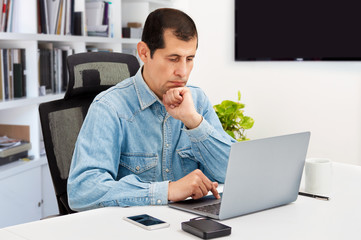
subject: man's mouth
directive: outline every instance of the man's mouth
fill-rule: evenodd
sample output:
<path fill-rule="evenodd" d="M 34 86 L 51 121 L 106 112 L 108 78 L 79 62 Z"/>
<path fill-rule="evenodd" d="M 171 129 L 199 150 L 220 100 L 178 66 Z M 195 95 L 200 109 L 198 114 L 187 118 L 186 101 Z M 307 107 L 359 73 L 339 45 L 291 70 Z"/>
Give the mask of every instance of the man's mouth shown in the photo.
<path fill-rule="evenodd" d="M 185 86 L 186 84 L 186 82 L 184 81 L 170 81 L 171 84 L 177 86 Z"/>

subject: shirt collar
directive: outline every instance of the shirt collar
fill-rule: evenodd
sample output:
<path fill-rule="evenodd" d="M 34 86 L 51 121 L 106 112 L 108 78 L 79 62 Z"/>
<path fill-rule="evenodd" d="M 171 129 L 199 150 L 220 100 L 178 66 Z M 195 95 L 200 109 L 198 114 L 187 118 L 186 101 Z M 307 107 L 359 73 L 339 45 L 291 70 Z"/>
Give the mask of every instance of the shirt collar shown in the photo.
<path fill-rule="evenodd" d="M 160 100 L 155 94 L 149 87 L 146 83 L 144 79 L 143 80 L 142 71 L 143 67 L 141 67 L 138 71 L 135 76 L 135 87 L 140 105 L 142 110 L 143 110 L 150 106 L 157 101 L 161 102 Z"/>

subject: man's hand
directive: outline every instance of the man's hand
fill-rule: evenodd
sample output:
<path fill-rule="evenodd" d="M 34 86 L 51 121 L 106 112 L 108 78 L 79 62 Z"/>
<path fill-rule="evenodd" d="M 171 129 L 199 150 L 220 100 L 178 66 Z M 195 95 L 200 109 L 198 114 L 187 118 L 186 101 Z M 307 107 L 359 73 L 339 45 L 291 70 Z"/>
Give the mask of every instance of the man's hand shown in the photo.
<path fill-rule="evenodd" d="M 172 117 L 176 119 L 181 120 L 188 129 L 192 129 L 198 127 L 201 122 L 203 118 L 195 109 L 191 93 L 188 87 L 180 87 L 178 88 L 173 88 L 168 90 L 163 96 L 162 100 L 165 107 L 167 111 Z"/>
<path fill-rule="evenodd" d="M 217 190 L 218 184 L 217 182 L 212 182 L 205 176 L 201 170 L 197 169 L 177 181 L 169 183 L 168 192 L 168 200 L 173 201 L 178 201 L 183 200 L 191 196 L 194 199 L 198 199 L 208 194 L 210 190 L 218 200 L 220 196 Z"/>

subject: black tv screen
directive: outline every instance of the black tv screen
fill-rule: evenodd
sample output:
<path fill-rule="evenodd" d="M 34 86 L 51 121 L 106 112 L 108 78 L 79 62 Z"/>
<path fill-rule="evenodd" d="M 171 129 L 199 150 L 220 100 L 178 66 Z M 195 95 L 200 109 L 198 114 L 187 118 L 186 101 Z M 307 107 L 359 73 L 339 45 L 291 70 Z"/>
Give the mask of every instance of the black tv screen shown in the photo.
<path fill-rule="evenodd" d="M 284 0 L 235 0 L 235 59 L 238 61 L 261 60 L 265 61 L 274 60 L 301 60 L 312 61 L 323 60 L 330 61 L 334 60 L 339 61 L 345 60 L 350 61 L 361 60 L 361 0 L 304 0 L 300 1 Z"/>

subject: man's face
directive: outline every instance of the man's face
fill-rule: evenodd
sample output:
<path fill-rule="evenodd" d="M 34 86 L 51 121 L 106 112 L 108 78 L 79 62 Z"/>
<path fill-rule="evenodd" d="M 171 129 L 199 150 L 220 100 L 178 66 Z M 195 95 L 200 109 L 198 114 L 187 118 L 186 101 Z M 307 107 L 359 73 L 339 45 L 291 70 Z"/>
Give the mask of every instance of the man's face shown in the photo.
<path fill-rule="evenodd" d="M 151 59 L 149 51 L 146 57 L 146 61 L 144 61 L 143 78 L 154 93 L 161 99 L 166 92 L 171 88 L 180 87 L 184 87 L 187 82 L 193 66 L 193 60 L 195 56 L 197 44 L 197 39 L 195 38 L 188 41 L 183 41 L 174 36 L 171 30 L 169 29 L 164 31 L 164 36 L 165 48 L 161 49 L 157 49 L 154 53 Z"/>

